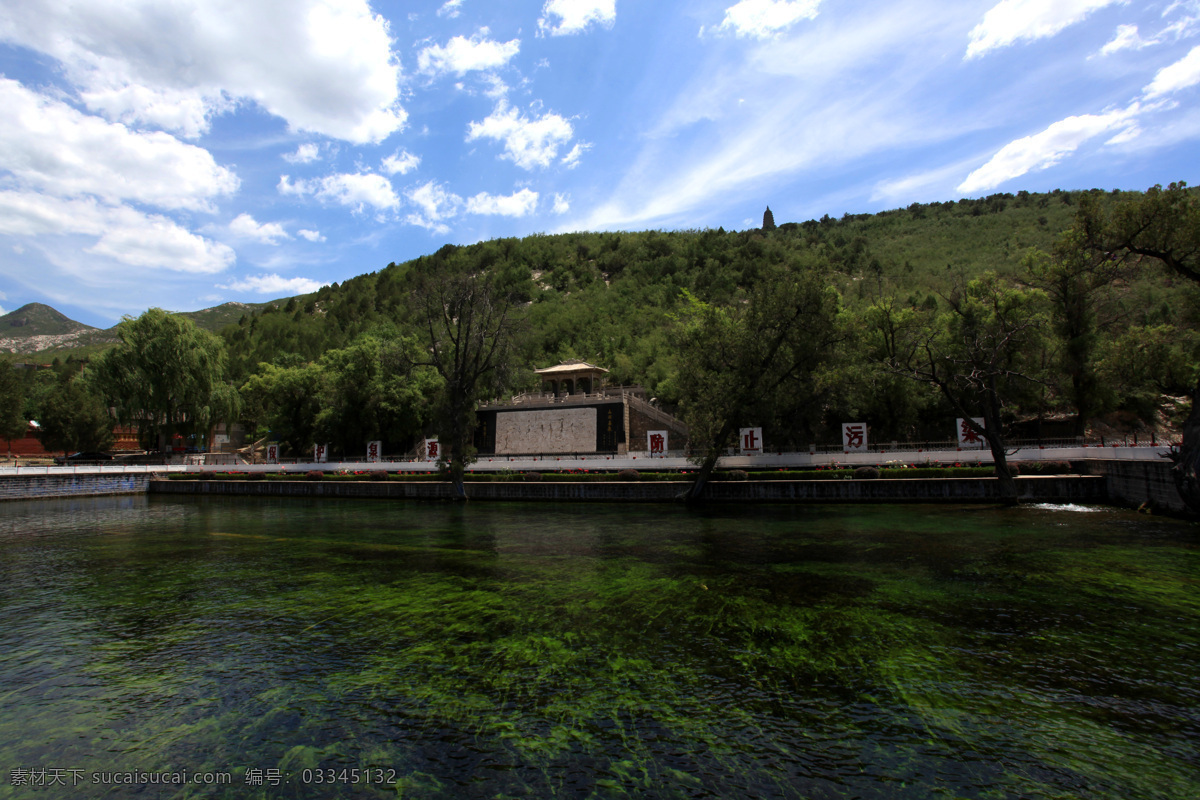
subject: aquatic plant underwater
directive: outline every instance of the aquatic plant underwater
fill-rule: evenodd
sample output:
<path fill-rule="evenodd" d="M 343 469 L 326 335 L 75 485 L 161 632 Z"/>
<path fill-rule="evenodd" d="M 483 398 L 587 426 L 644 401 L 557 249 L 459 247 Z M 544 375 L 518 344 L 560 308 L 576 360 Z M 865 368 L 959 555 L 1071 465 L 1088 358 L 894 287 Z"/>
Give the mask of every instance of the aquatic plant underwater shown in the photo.
<path fill-rule="evenodd" d="M 765 797 L 1176 798 L 1200 796 L 1200 538 L 1195 525 L 1114 510 L 961 506 L 783 506 L 694 510 L 665 506 L 409 503 L 154 497 L 11 503 L 0 528 L 0 799 L 52 796 L 19 770 L 56 769 L 76 797 L 125 797 L 128 787 L 101 782 L 111 772 L 228 772 L 230 784 L 145 785 L 139 797 Z"/>

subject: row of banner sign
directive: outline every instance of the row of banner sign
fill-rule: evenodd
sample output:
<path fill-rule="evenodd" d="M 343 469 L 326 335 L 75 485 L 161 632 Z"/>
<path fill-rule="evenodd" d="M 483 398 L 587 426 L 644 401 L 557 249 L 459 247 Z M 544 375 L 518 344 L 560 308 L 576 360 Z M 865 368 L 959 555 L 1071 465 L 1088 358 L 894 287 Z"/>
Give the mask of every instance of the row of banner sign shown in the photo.
<path fill-rule="evenodd" d="M 985 443 L 983 435 L 984 423 L 983 418 L 958 418 L 956 426 L 958 445 L 962 449 L 982 448 Z M 842 440 L 844 452 L 866 452 L 868 448 L 867 423 L 842 423 Z M 741 455 L 754 455 L 763 453 L 762 428 L 740 428 L 738 450 Z M 668 452 L 668 430 L 647 431 L 647 449 L 651 457 L 665 457 Z M 424 459 L 428 461 L 438 461 L 440 452 L 438 439 L 424 439 Z M 367 447 L 367 462 L 374 463 L 382 461 L 382 441 L 371 441 Z M 314 445 L 313 463 L 325 463 L 328 459 L 328 446 L 324 444 Z M 266 447 L 266 463 L 279 463 L 279 444 L 271 444 Z"/>

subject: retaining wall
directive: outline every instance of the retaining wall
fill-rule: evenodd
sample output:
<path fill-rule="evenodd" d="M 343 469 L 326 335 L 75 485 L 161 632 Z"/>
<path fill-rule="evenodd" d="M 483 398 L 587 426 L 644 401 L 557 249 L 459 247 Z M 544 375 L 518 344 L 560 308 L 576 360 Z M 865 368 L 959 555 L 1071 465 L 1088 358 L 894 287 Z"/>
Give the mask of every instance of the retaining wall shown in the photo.
<path fill-rule="evenodd" d="M 1172 471 L 1173 462 L 1168 459 L 1154 461 L 1091 460 L 1084 462 L 1090 474 L 1104 477 L 1107 484 L 1108 499 L 1113 503 L 1137 507 L 1147 504 L 1176 513 L 1188 513 L 1187 507 L 1177 490 Z"/>
<path fill-rule="evenodd" d="M 0 476 L 0 500 L 49 498 L 56 497 L 146 493 L 152 478 L 158 477 L 151 473 L 122 474 L 84 473 L 86 474 Z"/>
<path fill-rule="evenodd" d="M 998 484 L 994 478 L 949 478 L 941 479 L 901 479 L 798 481 L 757 481 L 709 482 L 705 498 L 715 502 L 995 502 L 998 498 Z M 449 484 L 431 482 L 239 481 L 152 481 L 150 492 L 171 494 L 404 499 L 450 499 Z M 634 502 L 660 502 L 673 501 L 688 488 L 687 482 L 542 482 L 466 483 L 467 496 L 474 500 Z M 1021 500 L 1033 502 L 1104 502 L 1106 480 L 1101 476 L 1033 476 L 1016 478 Z"/>

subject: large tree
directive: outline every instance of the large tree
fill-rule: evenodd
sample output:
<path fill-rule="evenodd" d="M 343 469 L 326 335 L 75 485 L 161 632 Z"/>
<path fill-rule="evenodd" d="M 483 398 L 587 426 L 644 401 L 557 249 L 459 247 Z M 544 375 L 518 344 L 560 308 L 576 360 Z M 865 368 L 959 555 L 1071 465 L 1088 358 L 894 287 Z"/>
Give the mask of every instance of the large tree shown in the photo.
<path fill-rule="evenodd" d="M 721 454 L 732 444 L 738 429 L 778 416 L 780 404 L 788 403 L 796 407 L 815 407 L 815 378 L 843 336 L 838 320 L 839 294 L 825 283 L 823 271 L 815 266 L 778 266 L 764 269 L 764 273 L 748 294 L 728 307 L 707 303 L 688 293 L 685 309 L 677 316 L 673 337 L 679 360 L 675 388 L 681 400 L 683 418 L 689 424 L 689 445 L 700 470 L 685 499 L 698 502 Z"/>
<path fill-rule="evenodd" d="M 498 269 L 484 270 L 479 264 L 451 257 L 415 276 L 413 302 L 423 330 L 422 343 L 427 351 L 413 363 L 435 368 L 444 383 L 435 411 L 440 441 L 439 468 L 450 476 L 455 498 L 466 499 L 464 480 L 466 468 L 475 458 L 472 442 L 476 420 L 475 405 L 482 399 L 496 396 L 512 385 L 516 371 L 514 357 L 517 333 L 522 329 L 519 289 Z"/>
<path fill-rule="evenodd" d="M 10 358 L 0 358 L 0 437 L 10 441 L 24 436 L 29 422 L 23 417 L 27 388 L 23 373 Z"/>
<path fill-rule="evenodd" d="M 52 383 L 44 388 L 36 402 L 37 437 L 46 449 L 52 451 L 97 451 L 109 449 L 114 441 L 113 421 L 99 394 L 91 387 L 88 375 L 68 367 L 60 372 Z"/>
<path fill-rule="evenodd" d="M 1097 204 L 1089 208 L 1079 222 L 1089 248 L 1112 261 L 1159 264 L 1172 274 L 1200 286 L 1200 196 L 1183 182 L 1177 182 L 1164 189 L 1159 185 L 1150 188 L 1142 195 L 1114 203 L 1109 209 Z M 1200 513 L 1200 380 L 1192 390 L 1192 408 L 1185 423 L 1181 448 L 1175 458 L 1174 478 L 1181 495 L 1191 509 Z"/>
<path fill-rule="evenodd" d="M 943 309 L 905 308 L 885 297 L 868 312 L 877 354 L 892 371 L 933 386 L 972 429 L 986 441 L 994 461 L 1002 502 L 1017 503 L 1016 485 L 1007 462 L 1005 419 L 1022 400 L 1029 401 L 1044 380 L 1043 335 L 1047 322 L 1043 309 L 1045 298 L 1038 290 L 1022 290 L 1006 284 L 992 274 L 969 283 L 959 278 L 950 292 L 943 296 Z M 981 431 L 970 421 L 978 416 L 985 420 Z"/>
<path fill-rule="evenodd" d="M 116 413 L 119 423 L 137 426 L 143 443 L 152 443 L 163 451 L 173 436 L 205 432 L 216 420 L 236 418 L 238 394 L 226 381 L 226 354 L 222 341 L 214 335 L 197 327 L 191 320 L 153 307 L 137 318 L 124 317 L 116 331 L 121 343 L 102 354 L 93 365 L 94 384 Z"/>
<path fill-rule="evenodd" d="M 1061 343 L 1058 359 L 1064 379 L 1063 391 L 1076 411 L 1076 436 L 1085 436 L 1087 421 L 1101 410 L 1102 402 L 1095 361 L 1100 329 L 1113 321 L 1101 314 L 1101 299 L 1112 290 L 1114 281 L 1127 271 L 1121 262 L 1097 253 L 1087 244 L 1087 222 L 1097 200 L 1091 194 L 1080 197 L 1080 210 L 1076 223 L 1057 240 L 1049 253 L 1034 250 L 1024 261 L 1029 283 L 1045 293 L 1053 305 L 1053 328 Z"/>

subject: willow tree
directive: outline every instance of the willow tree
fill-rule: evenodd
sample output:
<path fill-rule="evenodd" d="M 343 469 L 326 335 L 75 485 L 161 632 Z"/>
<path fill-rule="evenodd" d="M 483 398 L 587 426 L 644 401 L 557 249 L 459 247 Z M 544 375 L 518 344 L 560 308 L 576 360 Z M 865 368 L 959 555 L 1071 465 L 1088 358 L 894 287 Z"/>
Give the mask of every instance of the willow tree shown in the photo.
<path fill-rule="evenodd" d="M 707 303 L 686 292 L 687 305 L 676 317 L 673 338 L 678 355 L 676 383 L 683 417 L 689 427 L 689 445 L 700 470 L 686 496 L 687 502 L 698 502 L 721 454 L 732 444 L 738 429 L 776 416 L 780 404 L 817 406 L 816 379 L 844 336 L 838 319 L 840 300 L 836 291 L 825 283 L 823 271 L 816 266 L 771 266 L 745 297 L 728 307 Z"/>
<path fill-rule="evenodd" d="M 143 443 L 154 443 L 161 452 L 173 436 L 204 432 L 215 422 L 235 418 L 239 407 L 236 389 L 226 382 L 226 353 L 223 343 L 217 336 L 199 328 L 191 320 L 153 307 L 137 318 L 125 317 L 116 330 L 120 343 L 102 354 L 92 366 L 93 384 L 113 409 L 120 423 L 135 426 Z"/>

